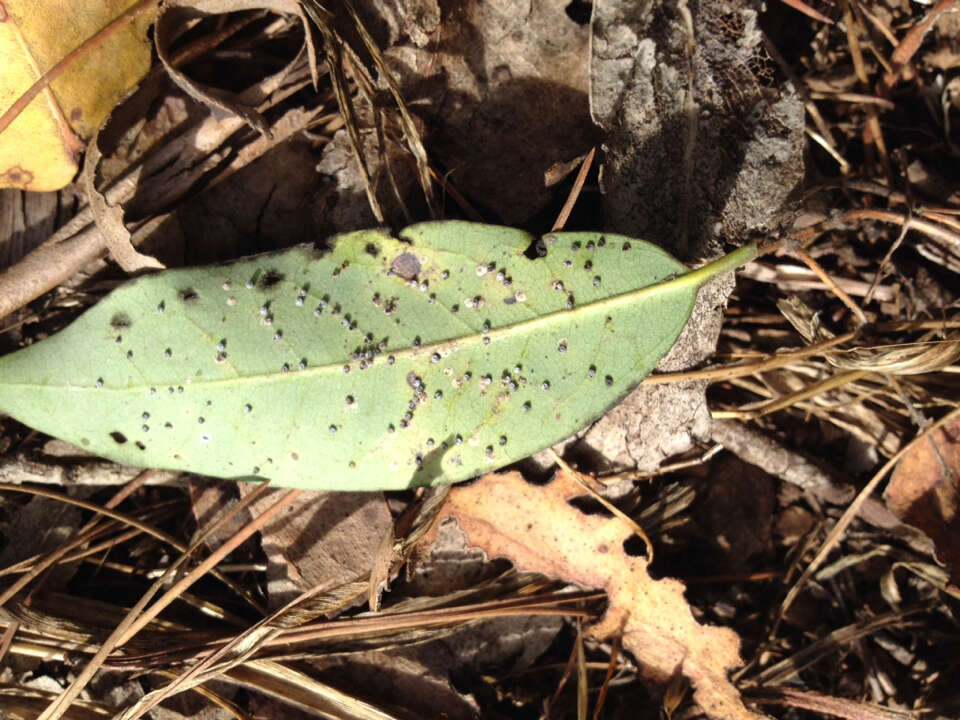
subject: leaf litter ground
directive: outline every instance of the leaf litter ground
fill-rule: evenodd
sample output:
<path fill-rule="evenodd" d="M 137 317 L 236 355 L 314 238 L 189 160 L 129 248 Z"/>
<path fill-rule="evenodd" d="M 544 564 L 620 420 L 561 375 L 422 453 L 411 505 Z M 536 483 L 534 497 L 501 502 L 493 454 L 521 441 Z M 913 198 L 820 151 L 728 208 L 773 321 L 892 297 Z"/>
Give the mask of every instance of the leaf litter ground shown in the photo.
<path fill-rule="evenodd" d="M 926 539 L 894 519 L 879 501 L 867 499 L 860 516 L 783 611 L 782 599 L 840 517 L 845 480 L 864 480 L 958 397 L 949 367 L 957 261 L 950 249 L 958 187 L 949 163 L 956 94 L 947 77 L 956 62 L 947 3 L 905 10 L 874 6 L 819 7 L 844 27 L 805 20 L 777 4 L 764 17 L 774 69 L 802 87 L 810 116 L 812 169 L 822 182 L 804 204 L 807 227 L 793 233 L 807 253 L 751 265 L 730 306 L 716 361 L 742 367 L 714 372 L 710 409 L 724 420 L 725 443 L 754 464 L 724 453 L 702 463 L 685 456 L 647 485 L 622 488 L 638 478 L 626 468 L 609 468 L 585 446 L 570 451 L 580 470 L 601 473 L 622 511 L 637 519 L 656 549 L 652 575 L 685 580 L 690 605 L 673 603 L 653 620 L 669 623 L 674 613 L 736 630 L 746 665 L 731 678 L 750 705 L 781 716 L 906 717 L 911 710 L 942 718 L 957 715 L 950 670 L 954 653 L 956 590 Z M 387 534 L 378 519 L 376 571 L 350 562 L 348 549 L 333 552 L 357 577 L 268 622 L 251 643 L 273 659 L 297 648 L 300 663 L 243 665 L 243 647 L 221 658 L 220 677 L 249 691 L 249 711 L 275 716 L 292 701 L 330 715 L 373 716 L 403 706 L 416 715 L 539 717 L 546 699 L 550 717 L 578 716 L 579 694 L 605 717 L 656 716 L 661 706 L 692 712 L 681 672 L 668 685 L 637 683 L 643 649 L 631 648 L 629 632 L 606 644 L 577 634 L 576 625 L 469 625 L 459 631 L 431 629 L 453 608 L 465 619 L 512 612 L 518 595 L 534 595 L 537 613 L 557 612 L 583 619 L 587 636 L 602 606 L 564 604 L 549 581 L 529 575 L 500 575 L 503 565 L 435 549 L 434 562 L 456 566 L 464 579 L 456 596 L 435 581 L 436 563 L 407 578 L 394 576 L 412 548 L 405 541 L 426 529 L 431 509 L 405 511 L 410 495 L 389 499 L 397 527 Z M 82 529 L 61 557 L 87 561 L 60 586 L 21 575 L 32 594 L 9 596 L 4 650 L 14 688 L 4 709 L 13 716 L 37 717 L 60 690 L 44 682 L 69 682 L 60 654 L 68 646 L 85 661 L 150 583 L 146 570 L 168 566 L 165 545 L 130 543 L 126 528 L 141 521 L 186 539 L 204 505 L 198 488 L 189 507 L 180 491 L 134 486 L 113 499 L 124 511 L 111 521 Z M 106 666 L 132 673 L 147 669 L 179 672 L 265 616 L 261 550 L 247 543 L 223 569 L 240 584 L 205 579 L 180 596 L 165 626 L 150 626 L 109 658 Z M 59 472 L 84 480 L 103 468 L 63 446 L 44 445 L 10 422 L 8 478 Z M 23 317 L 28 340 L 48 329 L 95 286 L 83 285 L 35 305 Z M 50 511 L 6 488 L 4 511 L 10 538 L 22 537 Z M 263 543 L 273 566 L 281 564 L 301 591 L 310 556 L 279 541 Z M 319 622 L 373 596 L 370 586 L 392 584 L 384 616 Z M 292 152 L 257 198 L 252 174 L 239 184 L 237 213 L 268 200 L 298 156 Z M 50 283 L 52 269 L 66 278 L 97 254 L 62 252 L 22 278 Z M 943 497 L 943 474 L 914 471 L 897 480 L 914 484 L 903 497 Z M 807 491 L 761 472 L 792 463 L 821 478 Z M 642 563 L 625 527 L 608 520 L 603 527 L 618 538 L 611 562 Z M 455 688 L 446 680 L 456 657 L 479 657 L 465 648 L 497 639 L 502 650 L 457 671 Z M 745 421 L 787 457 L 767 464 L 764 447 L 725 423 Z M 42 570 L 29 547 L 8 545 L 3 565 Z M 278 222 L 261 230 L 268 244 L 302 242 L 302 228 L 277 241 L 285 213 L 266 209 Z M 939 90 L 943 117 L 921 112 L 916 89 Z M 773 358 L 777 367 L 762 365 L 773 351 L 824 343 L 821 353 Z M 112 691 L 129 695 L 110 705 L 134 709 L 142 689 L 128 683 Z M 580 499 L 577 522 L 602 524 L 597 506 Z M 535 664 L 512 667 L 506 658 L 526 656 L 505 640 L 517 635 Z M 541 514 L 534 485 L 513 497 L 534 503 L 526 514 Z M 508 187 L 507 178 L 470 178 L 474 186 Z M 186 339 L 174 337 L 158 346 L 161 360 Z M 903 183 L 891 165 L 891 149 L 902 151 Z M 741 15 L 723 15 L 722 32 L 735 32 Z M 773 301 L 789 294 L 802 301 L 786 312 Z M 547 535 L 532 550 L 556 560 Z M 923 522 L 938 523 L 937 503 L 926 503 Z M 523 102 L 510 107 L 505 96 L 497 106 L 519 118 Z M 583 570 L 600 587 L 603 563 Z M 300 370 L 298 353 L 272 359 Z M 607 621 L 626 606 L 611 594 Z M 247 53 L 254 34 L 238 37 L 235 49 Z M 245 699 L 220 686 L 217 701 Z M 227 212 L 191 211 L 204 222 Z M 225 222 L 207 234 L 226 242 Z M 909 209 L 917 196 L 923 199 L 923 218 Z M 490 526 L 507 514 L 492 503 Z M 265 151 L 262 143 L 239 155 L 249 158 Z M 955 539 L 946 523 L 937 544 Z M 553 147 L 547 155 L 566 159 L 567 148 Z M 40 653 L 49 658 L 40 668 L 27 659 Z M 530 101 L 536 86 L 512 96 Z M 216 532 L 198 541 L 219 547 Z M 378 673 L 389 680 L 369 692 Z M 483 497 L 482 483 L 463 488 Z M 426 12 L 417 22 L 435 31 Z M 490 13 L 472 27 L 488 29 Z M 933 467 L 948 457 L 933 450 Z M 688 672 L 699 693 L 703 678 Z M 217 342 L 207 353 L 216 365 Z"/>

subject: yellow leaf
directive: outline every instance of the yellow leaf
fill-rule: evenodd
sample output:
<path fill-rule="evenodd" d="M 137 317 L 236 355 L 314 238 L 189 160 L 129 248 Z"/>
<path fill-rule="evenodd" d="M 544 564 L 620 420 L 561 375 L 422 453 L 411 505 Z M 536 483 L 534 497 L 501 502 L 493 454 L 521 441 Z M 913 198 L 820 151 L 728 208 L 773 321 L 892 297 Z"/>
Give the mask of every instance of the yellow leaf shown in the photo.
<path fill-rule="evenodd" d="M 144 76 L 150 66 L 150 47 L 145 34 L 155 15 L 155 3 L 142 0 L 102 0 L 68 3 L 57 0 L 5 0 L 0 5 L 0 111 L 4 114 L 0 126 L 0 186 L 42 191 L 59 189 L 69 183 L 76 173 L 84 139 L 91 136 L 120 99 Z M 64 68 L 4 127 L 16 102 L 67 57 Z"/>

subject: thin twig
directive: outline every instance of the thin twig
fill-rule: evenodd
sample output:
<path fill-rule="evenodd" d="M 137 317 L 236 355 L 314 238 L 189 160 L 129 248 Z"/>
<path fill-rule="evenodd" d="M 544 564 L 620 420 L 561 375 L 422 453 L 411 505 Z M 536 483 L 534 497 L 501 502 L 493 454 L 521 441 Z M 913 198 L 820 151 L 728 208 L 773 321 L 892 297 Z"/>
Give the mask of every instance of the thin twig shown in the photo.
<path fill-rule="evenodd" d="M 592 164 L 595 154 L 596 148 L 592 147 L 581 164 L 580 168 L 572 188 L 558 216 L 551 229 L 551 233 L 561 230 L 565 225 L 581 192 Z"/>
<path fill-rule="evenodd" d="M 855 302 L 833 279 L 811 255 L 805 250 L 799 247 L 793 249 L 792 253 L 802 260 L 821 280 L 855 315 L 860 325 L 866 325 L 868 320 L 861 308 Z"/>

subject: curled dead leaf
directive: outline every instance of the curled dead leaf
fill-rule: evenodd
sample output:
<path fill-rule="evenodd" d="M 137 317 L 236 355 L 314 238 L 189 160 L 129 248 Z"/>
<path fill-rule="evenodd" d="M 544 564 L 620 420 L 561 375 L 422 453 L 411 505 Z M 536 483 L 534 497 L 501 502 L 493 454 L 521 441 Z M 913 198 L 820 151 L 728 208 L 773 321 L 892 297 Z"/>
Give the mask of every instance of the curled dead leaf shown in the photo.
<path fill-rule="evenodd" d="M 132 240 L 132 235 L 123 222 L 123 208 L 119 205 L 110 205 L 105 195 L 96 188 L 96 170 L 102 156 L 98 144 L 98 135 L 94 135 L 88 147 L 82 175 L 94 221 L 103 238 L 111 257 L 125 272 L 132 273 L 146 269 L 165 269 L 165 265 L 155 258 L 141 253 L 135 249 Z"/>
<path fill-rule="evenodd" d="M 893 472 L 884 496 L 887 506 L 900 520 L 925 532 L 935 543 L 940 560 L 946 564 L 954 584 L 960 576 L 960 517 L 958 495 L 960 464 L 960 415 L 943 426 L 932 431 L 926 441 L 918 444 L 905 454 Z"/>
<path fill-rule="evenodd" d="M 574 478 L 561 472 L 547 486 L 534 488 L 518 473 L 490 474 L 469 486 L 453 488 L 439 519 L 455 519 L 471 544 L 484 550 L 489 557 L 508 557 L 519 570 L 537 572 L 569 581 L 586 588 L 602 588 L 608 595 L 609 607 L 599 622 L 587 629 L 587 635 L 602 641 L 620 635 L 625 649 L 633 653 L 649 680 L 665 685 L 678 674 L 688 677 L 695 689 L 694 700 L 710 717 L 754 720 L 758 717 L 748 710 L 726 675 L 729 670 L 741 664 L 738 637 L 728 629 L 699 624 L 683 596 L 684 584 L 674 579 L 653 580 L 647 572 L 647 560 L 626 554 L 624 544 L 633 532 L 620 520 L 584 515 L 567 501 L 584 493 Z"/>

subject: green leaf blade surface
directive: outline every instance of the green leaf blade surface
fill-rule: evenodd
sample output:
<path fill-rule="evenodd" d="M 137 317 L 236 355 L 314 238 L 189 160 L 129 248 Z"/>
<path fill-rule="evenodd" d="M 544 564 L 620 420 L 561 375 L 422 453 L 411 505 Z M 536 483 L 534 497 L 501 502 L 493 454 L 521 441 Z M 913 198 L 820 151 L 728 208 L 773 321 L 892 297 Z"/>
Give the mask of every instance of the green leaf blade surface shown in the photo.
<path fill-rule="evenodd" d="M 597 233 L 559 233 L 543 237 L 545 256 L 531 260 L 525 254 L 534 239 L 520 230 L 453 221 L 412 225 L 395 238 L 381 230 L 340 235 L 328 254 L 302 247 L 210 267 L 175 270 L 137 279 L 116 290 L 64 331 L 0 360 L 0 408 L 30 426 L 121 463 L 187 471 L 222 478 L 269 478 L 278 485 L 316 489 L 376 490 L 464 480 L 516 461 L 568 436 L 602 415 L 649 373 L 674 342 L 689 317 L 699 285 L 711 272 L 687 272 L 683 265 L 653 245 L 616 235 Z"/>

